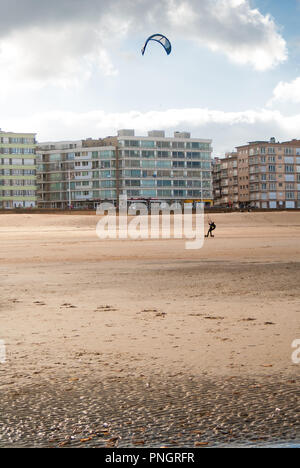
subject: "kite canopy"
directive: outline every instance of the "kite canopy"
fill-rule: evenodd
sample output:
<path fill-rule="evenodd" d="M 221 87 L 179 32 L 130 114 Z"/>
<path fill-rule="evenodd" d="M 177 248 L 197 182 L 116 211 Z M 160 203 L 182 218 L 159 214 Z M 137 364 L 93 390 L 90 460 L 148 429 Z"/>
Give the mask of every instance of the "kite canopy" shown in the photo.
<path fill-rule="evenodd" d="M 171 53 L 172 47 L 170 42 L 168 38 L 160 34 L 154 34 L 148 38 L 142 50 L 142 55 L 144 55 L 145 51 L 149 41 L 155 41 L 160 43 L 164 48 L 168 56 Z"/>

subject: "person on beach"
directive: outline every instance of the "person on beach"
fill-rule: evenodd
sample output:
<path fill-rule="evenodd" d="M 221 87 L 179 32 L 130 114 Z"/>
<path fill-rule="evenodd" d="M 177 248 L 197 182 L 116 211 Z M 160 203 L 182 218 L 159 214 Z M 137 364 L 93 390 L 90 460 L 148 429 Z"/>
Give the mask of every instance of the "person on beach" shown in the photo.
<path fill-rule="evenodd" d="M 210 227 L 209 228 L 207 235 L 204 237 L 208 238 L 210 234 L 210 237 L 214 237 L 215 236 L 211 233 L 216 229 L 216 224 L 212 221 L 210 221 L 209 224 Z"/>

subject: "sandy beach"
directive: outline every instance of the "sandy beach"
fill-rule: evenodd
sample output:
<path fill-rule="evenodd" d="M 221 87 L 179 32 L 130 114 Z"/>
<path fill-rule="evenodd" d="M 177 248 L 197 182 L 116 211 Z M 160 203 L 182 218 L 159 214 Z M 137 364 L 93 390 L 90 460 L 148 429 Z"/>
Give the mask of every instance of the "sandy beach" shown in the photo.
<path fill-rule="evenodd" d="M 202 445 L 234 439 L 242 441 L 263 438 L 263 422 L 267 416 L 271 418 L 266 440 L 300 440 L 299 417 L 299 365 L 292 362 L 292 342 L 300 337 L 300 213 L 231 213 L 213 215 L 217 225 L 215 238 L 206 240 L 201 250 L 185 250 L 185 240 L 99 240 L 96 235 L 98 217 L 86 215 L 5 214 L 0 216 L 0 340 L 5 340 L 7 357 L 6 364 L 0 364 L 2 407 L 0 418 L 0 446 L 35 444 L 43 446 L 71 445 L 77 441 L 92 445 L 146 443 Z M 170 432 L 165 428 L 166 437 L 160 434 L 158 427 L 165 427 L 161 421 L 154 424 L 150 409 L 164 407 L 168 393 L 171 402 L 165 414 Z M 37 421 L 42 407 L 47 409 L 42 428 L 28 436 L 30 404 L 35 405 Z M 194 432 L 190 438 L 182 435 L 184 431 L 171 424 L 174 415 L 183 409 L 185 401 L 190 409 L 175 417 Z M 151 418 L 152 436 L 134 435 Z M 53 434 L 53 420 L 66 424 L 66 413 L 71 425 Z M 229 433 L 234 418 L 243 424 L 239 431 Z M 253 405 L 252 415 L 242 416 L 251 401 Z M 203 413 L 201 405 L 205 400 L 212 409 Z M 92 425 L 87 414 L 91 409 L 95 419 Z M 222 409 L 231 413 L 222 422 Z M 98 393 L 92 394 L 101 385 L 102 404 Z M 113 430 L 105 432 L 108 418 Z M 134 415 L 139 421 L 133 431 Z M 126 391 L 131 398 L 131 407 L 126 399 Z M 108 392 L 112 401 L 107 410 Z M 134 411 L 134 400 L 139 402 Z"/>

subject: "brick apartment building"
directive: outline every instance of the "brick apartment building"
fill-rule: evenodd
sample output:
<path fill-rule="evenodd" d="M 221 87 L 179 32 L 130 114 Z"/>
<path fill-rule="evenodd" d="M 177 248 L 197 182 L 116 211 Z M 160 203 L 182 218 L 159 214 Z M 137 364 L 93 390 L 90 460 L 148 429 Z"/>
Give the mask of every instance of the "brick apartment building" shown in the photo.
<path fill-rule="evenodd" d="M 265 209 L 300 209 L 300 140 L 293 140 L 285 142 L 278 142 L 274 137 L 267 141 L 256 141 L 237 147 L 237 152 L 215 162 L 213 172 L 213 178 L 215 205 L 226 206 L 240 207 L 245 208 L 249 207 Z"/>
<path fill-rule="evenodd" d="M 237 166 L 238 162 L 237 153 L 227 153 L 224 159 L 215 158 L 213 165 L 213 181 L 214 203 L 215 205 L 222 206 L 237 208 L 239 207 L 239 195 L 238 172 L 238 168 Z"/>

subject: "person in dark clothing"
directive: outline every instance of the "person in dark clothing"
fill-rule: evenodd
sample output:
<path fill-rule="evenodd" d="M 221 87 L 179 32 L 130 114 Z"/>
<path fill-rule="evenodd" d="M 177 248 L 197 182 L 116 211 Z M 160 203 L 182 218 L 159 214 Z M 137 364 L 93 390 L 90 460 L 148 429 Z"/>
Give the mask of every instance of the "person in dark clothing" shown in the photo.
<path fill-rule="evenodd" d="M 210 221 L 209 224 L 210 227 L 209 228 L 207 235 L 204 237 L 208 238 L 210 234 L 210 237 L 214 237 L 215 236 L 211 233 L 216 229 L 216 224 L 212 221 Z"/>

